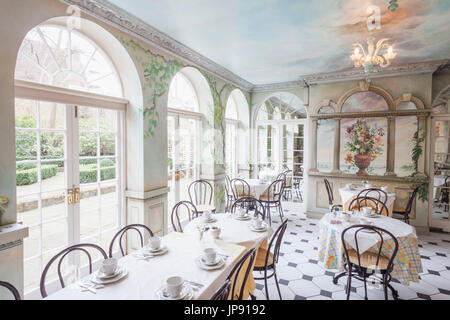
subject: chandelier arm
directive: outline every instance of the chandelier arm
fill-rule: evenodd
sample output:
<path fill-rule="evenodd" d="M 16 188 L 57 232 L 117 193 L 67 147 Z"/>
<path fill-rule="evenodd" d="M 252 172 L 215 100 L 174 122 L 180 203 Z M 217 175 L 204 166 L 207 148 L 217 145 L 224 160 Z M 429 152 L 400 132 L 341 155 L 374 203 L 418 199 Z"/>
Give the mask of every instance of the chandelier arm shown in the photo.
<path fill-rule="evenodd" d="M 384 42 L 389 40 L 389 38 L 382 38 L 384 39 L 380 39 L 377 43 L 376 48 L 374 55 L 378 55 L 379 50 L 383 47 L 389 46 L 387 45 L 389 44 L 384 44 Z"/>
<path fill-rule="evenodd" d="M 366 56 L 365 50 L 364 50 L 363 46 L 359 43 L 354 43 L 353 45 L 354 47 L 358 47 L 360 48 L 362 52 L 364 57 Z"/>

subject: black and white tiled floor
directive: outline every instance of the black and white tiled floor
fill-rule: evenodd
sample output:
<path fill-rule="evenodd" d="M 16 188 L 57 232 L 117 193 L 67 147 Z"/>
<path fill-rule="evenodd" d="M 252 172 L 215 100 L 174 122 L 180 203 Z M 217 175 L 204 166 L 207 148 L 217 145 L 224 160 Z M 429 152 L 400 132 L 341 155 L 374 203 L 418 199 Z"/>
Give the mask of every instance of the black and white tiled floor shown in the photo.
<path fill-rule="evenodd" d="M 277 272 L 283 300 L 341 300 L 346 299 L 345 288 L 346 277 L 340 278 L 337 286 L 332 283 L 332 276 L 339 271 L 324 268 L 317 260 L 318 246 L 319 220 L 309 219 L 305 215 L 285 210 L 285 217 L 289 219 L 288 226 L 284 236 L 279 262 L 277 266 Z M 450 300 L 450 233 L 430 233 L 431 235 L 419 236 L 419 244 L 424 272 L 420 275 L 421 279 L 419 283 L 411 283 L 409 287 L 398 283 L 392 282 L 393 287 L 399 292 L 400 299 Z M 350 300 L 363 299 L 364 295 L 363 283 L 353 279 Z M 368 300 L 384 300 L 382 289 L 372 288 L 368 286 Z M 257 299 L 266 300 L 264 282 L 257 280 L 255 295 Z M 279 298 L 273 278 L 269 278 L 269 296 L 271 300 L 278 300 Z M 279 217 L 273 225 L 275 229 L 279 222 Z M 393 300 L 391 294 L 389 299 Z"/>

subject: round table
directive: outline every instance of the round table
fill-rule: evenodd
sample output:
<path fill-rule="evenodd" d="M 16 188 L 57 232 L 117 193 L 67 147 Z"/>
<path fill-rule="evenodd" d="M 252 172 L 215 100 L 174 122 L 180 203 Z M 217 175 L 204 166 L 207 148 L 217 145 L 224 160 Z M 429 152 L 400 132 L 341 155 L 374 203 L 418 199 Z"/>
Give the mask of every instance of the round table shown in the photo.
<path fill-rule="evenodd" d="M 344 210 L 349 210 L 349 205 L 351 201 L 352 200 L 357 197 L 357 195 L 365 188 L 360 188 L 350 189 L 346 187 L 344 188 L 339 188 L 339 192 L 342 202 Z M 396 196 L 396 194 L 391 192 L 389 192 L 388 194 L 387 192 L 386 206 L 389 212 L 389 216 L 392 216 L 393 209 Z M 370 196 L 370 193 L 367 195 Z M 377 198 L 378 194 L 376 194 Z"/>
<path fill-rule="evenodd" d="M 394 261 L 394 267 L 391 275 L 403 284 L 409 285 L 410 281 L 419 282 L 419 274 L 423 272 L 415 228 L 399 220 L 388 217 L 378 216 L 379 217 L 370 219 L 374 226 L 382 228 L 392 233 L 397 239 L 399 245 L 397 254 Z M 342 231 L 351 226 L 357 224 L 362 224 L 359 215 L 352 216 L 349 222 L 340 221 L 339 214 L 336 219 L 333 213 L 328 213 L 320 220 L 320 231 L 319 238 L 320 244 L 318 256 L 320 262 L 322 262 L 326 268 L 333 269 L 344 270 L 344 250 L 341 238 Z M 367 251 L 378 252 L 379 246 L 379 236 L 375 234 L 365 233 L 360 232 L 358 235 L 358 245 L 360 253 Z M 393 249 L 394 242 L 389 236 L 385 236 L 382 254 L 389 257 Z M 354 230 L 351 230 L 345 234 L 345 239 L 347 246 L 355 249 Z M 336 220 L 342 222 L 339 224 L 334 224 L 331 222 Z"/>

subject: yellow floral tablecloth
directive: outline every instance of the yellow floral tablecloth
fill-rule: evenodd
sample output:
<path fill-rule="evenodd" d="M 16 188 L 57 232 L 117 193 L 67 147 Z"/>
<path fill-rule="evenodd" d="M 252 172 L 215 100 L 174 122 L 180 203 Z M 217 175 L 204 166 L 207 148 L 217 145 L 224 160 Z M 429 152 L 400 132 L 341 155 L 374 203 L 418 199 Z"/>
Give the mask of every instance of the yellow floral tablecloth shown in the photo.
<path fill-rule="evenodd" d="M 417 237 L 414 232 L 401 236 L 397 237 L 394 230 L 388 230 L 396 236 L 399 246 L 397 254 L 394 260 L 394 267 L 391 276 L 405 285 L 409 285 L 410 281 L 419 282 L 419 274 L 423 272 L 418 246 Z M 344 250 L 341 239 L 341 235 L 343 230 L 353 223 L 344 223 L 341 225 L 330 224 L 332 214 L 328 214 L 322 218 L 320 225 L 320 230 L 319 239 L 320 243 L 318 257 L 319 261 L 323 263 L 326 268 L 333 269 L 344 270 L 345 261 L 344 254 Z M 390 257 L 394 246 L 393 239 L 385 239 L 382 251 L 383 255 Z M 380 244 L 380 242 L 369 248 L 369 251 L 378 252 Z M 385 217 L 382 219 L 393 219 L 391 218 Z M 395 225 L 400 221 L 396 220 Z M 352 246 L 347 243 L 347 246 Z"/>

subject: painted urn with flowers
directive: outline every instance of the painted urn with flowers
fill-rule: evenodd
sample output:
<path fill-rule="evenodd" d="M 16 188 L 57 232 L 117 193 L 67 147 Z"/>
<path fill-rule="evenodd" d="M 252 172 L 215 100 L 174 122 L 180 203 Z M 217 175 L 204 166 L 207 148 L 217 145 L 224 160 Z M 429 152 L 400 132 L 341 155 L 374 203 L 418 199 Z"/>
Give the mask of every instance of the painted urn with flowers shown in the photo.
<path fill-rule="evenodd" d="M 356 166 L 360 170 L 355 174 L 360 175 L 368 175 L 367 169 L 370 165 L 372 161 L 376 159 L 378 155 L 382 154 L 383 148 L 383 144 L 381 138 L 384 134 L 383 128 L 370 127 L 365 120 L 358 119 L 354 124 L 346 128 L 345 135 L 346 142 L 345 147 L 348 152 L 345 159 L 345 162 Z"/>

